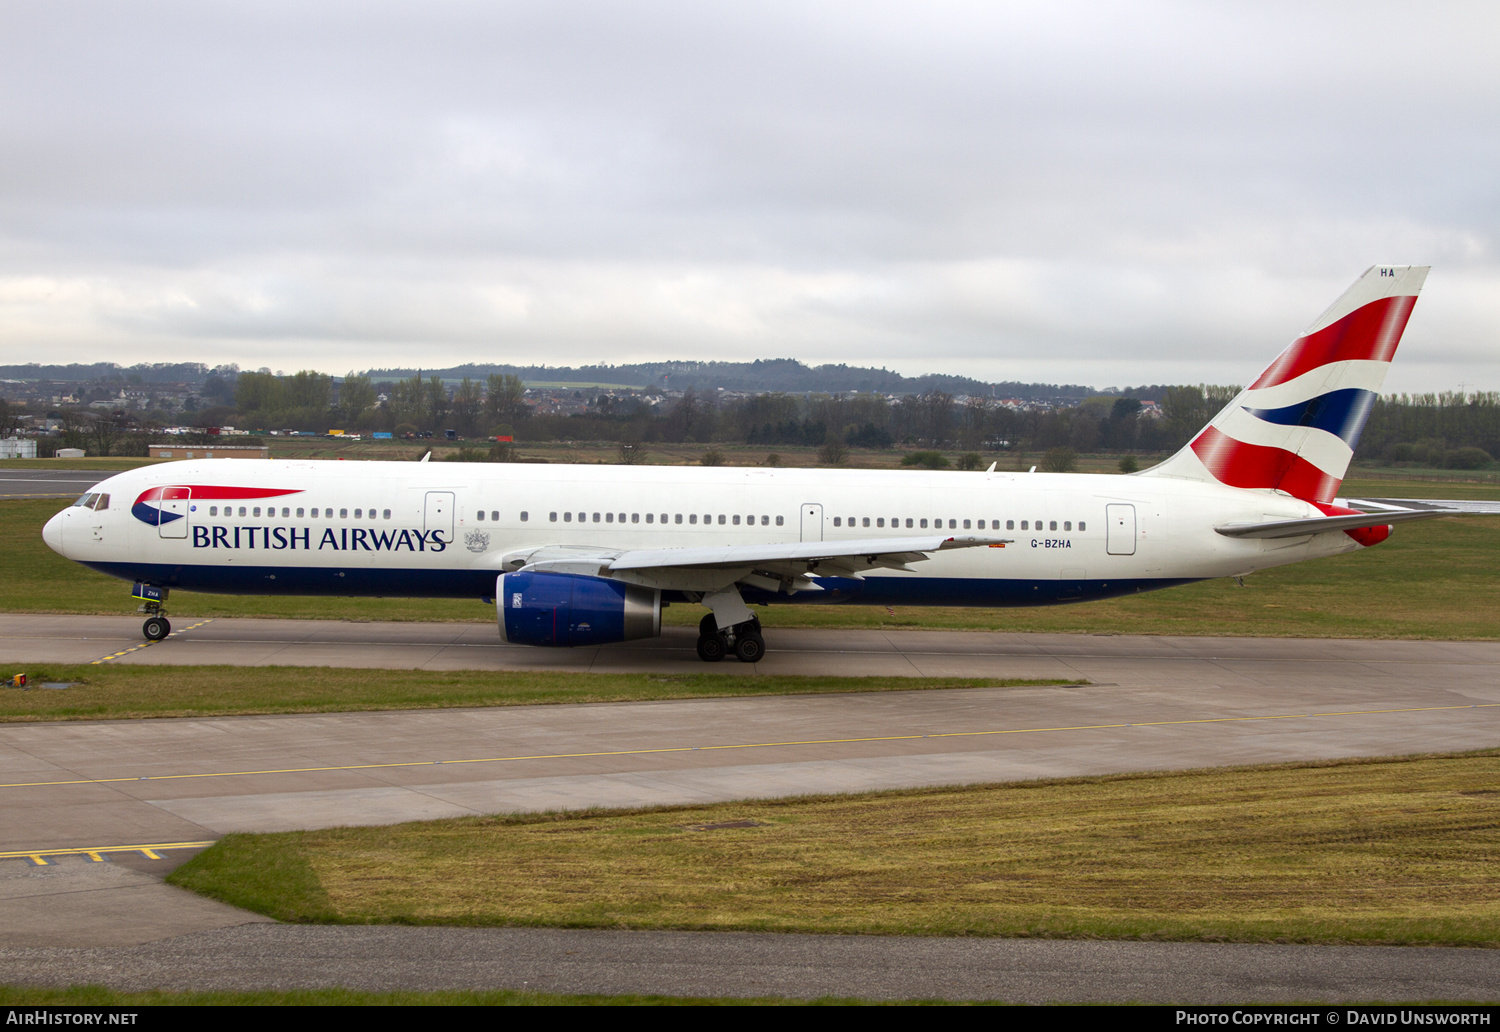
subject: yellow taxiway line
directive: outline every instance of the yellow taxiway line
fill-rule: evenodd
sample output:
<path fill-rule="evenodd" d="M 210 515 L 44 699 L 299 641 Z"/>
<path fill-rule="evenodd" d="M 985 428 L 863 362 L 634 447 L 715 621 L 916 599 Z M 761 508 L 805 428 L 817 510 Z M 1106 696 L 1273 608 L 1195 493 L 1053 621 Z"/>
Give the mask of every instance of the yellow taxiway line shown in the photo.
<path fill-rule="evenodd" d="M 102 862 L 107 854 L 128 853 L 140 853 L 150 859 L 162 859 L 158 851 L 192 848 L 204 848 L 213 844 L 213 840 L 201 841 L 161 843 L 10 851 L 0 852 L 0 859 L 28 859 L 40 867 L 49 865 L 48 857 L 83 856 L 94 862 Z"/>
<path fill-rule="evenodd" d="M 92 661 L 90 665 L 99 665 L 159 643 L 155 641 L 147 640 L 142 643 Z M 172 632 L 163 639 L 163 641 L 189 630 L 195 629 L 211 622 L 213 618 L 208 618 L 191 625 Z"/>

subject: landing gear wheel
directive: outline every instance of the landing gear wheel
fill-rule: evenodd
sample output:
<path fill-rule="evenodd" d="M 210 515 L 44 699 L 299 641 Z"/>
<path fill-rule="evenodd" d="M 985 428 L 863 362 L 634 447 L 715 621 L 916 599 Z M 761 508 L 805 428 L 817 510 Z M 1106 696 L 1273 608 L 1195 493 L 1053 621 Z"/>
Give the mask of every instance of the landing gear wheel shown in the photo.
<path fill-rule="evenodd" d="M 170 623 L 165 617 L 153 616 L 144 621 L 142 628 L 142 633 L 145 638 L 151 641 L 161 641 L 171 633 Z"/>
<path fill-rule="evenodd" d="M 718 662 L 724 659 L 728 651 L 728 647 L 724 638 L 718 634 L 700 635 L 697 644 L 697 653 L 700 659 L 706 662 Z"/>
<path fill-rule="evenodd" d="M 760 634 L 750 629 L 738 635 L 734 648 L 735 655 L 740 661 L 748 663 L 758 663 L 765 655 L 765 643 Z"/>

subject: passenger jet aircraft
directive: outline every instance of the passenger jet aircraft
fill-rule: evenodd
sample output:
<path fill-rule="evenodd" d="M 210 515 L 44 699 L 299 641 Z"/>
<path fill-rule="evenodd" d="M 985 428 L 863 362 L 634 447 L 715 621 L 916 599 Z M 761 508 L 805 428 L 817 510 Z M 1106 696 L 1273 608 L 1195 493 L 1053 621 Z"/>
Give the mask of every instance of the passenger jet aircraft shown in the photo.
<path fill-rule="evenodd" d="M 946 472 L 368 462 L 201 460 L 156 465 L 112 476 L 46 523 L 46 544 L 67 558 L 135 584 L 147 639 L 159 640 L 171 632 L 163 609 L 171 589 L 248 594 L 439 597 L 493 600 L 504 641 L 541 646 L 597 645 L 658 635 L 666 603 L 706 605 L 697 647 L 701 659 L 759 661 L 766 646 L 749 604 L 828 603 L 888 605 L 1032 606 L 1108 598 L 1372 547 L 1390 535 L 1390 524 L 1441 512 L 1362 512 L 1333 503 L 1427 272 L 1427 267 L 1375 266 L 1367 272 L 1177 454 L 1152 468 L 1130 476 L 996 472 Z"/>

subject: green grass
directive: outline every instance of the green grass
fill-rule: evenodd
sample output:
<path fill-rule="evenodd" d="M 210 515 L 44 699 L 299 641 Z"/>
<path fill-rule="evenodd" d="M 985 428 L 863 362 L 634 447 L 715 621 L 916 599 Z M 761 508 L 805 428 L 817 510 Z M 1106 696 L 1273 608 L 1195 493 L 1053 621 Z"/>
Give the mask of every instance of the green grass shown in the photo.
<path fill-rule="evenodd" d="M 1466 515 L 1398 526 L 1387 543 L 1356 553 L 1266 570 L 1247 579 L 1243 588 L 1223 579 L 1110 601 L 1031 609 L 900 608 L 810 605 L 765 607 L 758 611 L 765 627 L 907 628 L 1141 634 L 1186 634 L 1453 639 L 1494 639 L 1500 629 L 1500 519 Z M 0 581 L 9 587 L 0 606 L 11 612 L 129 614 L 135 609 L 127 585 L 57 556 L 41 542 L 40 528 L 62 503 L 46 500 L 0 500 L 8 545 L 0 554 Z M 354 599 L 216 595 L 178 592 L 170 599 L 173 619 L 232 616 L 379 621 L 492 622 L 494 609 L 477 601 L 402 599 Z M 1358 493 L 1382 496 L 1421 495 L 1408 483 L 1366 481 L 1357 483 Z M 695 626 L 704 610 L 677 604 L 663 613 L 666 626 Z M 1500 498 L 1495 488 L 1444 484 L 1442 496 Z"/>
<path fill-rule="evenodd" d="M 274 667 L 27 664 L 13 661 L 2 673 L 27 672 L 31 690 L 0 689 L 0 722 L 117 719 L 247 714 L 332 712 L 586 703 L 776 695 L 823 694 L 1068 684 L 1077 682 L 1041 679 L 775 676 L 736 676 L 720 672 L 682 675 L 608 674 L 538 671 L 504 672 L 346 669 L 323 667 Z M 74 683 L 67 689 L 42 689 L 43 682 Z"/>
<path fill-rule="evenodd" d="M 285 922 L 533 926 L 1120 939 L 1500 946 L 1500 881 L 1492 876 L 1500 835 L 1500 749 L 1471 754 L 1286 765 L 680 807 L 457 819 L 390 826 L 226 837 L 169 876 L 174 884 Z"/>

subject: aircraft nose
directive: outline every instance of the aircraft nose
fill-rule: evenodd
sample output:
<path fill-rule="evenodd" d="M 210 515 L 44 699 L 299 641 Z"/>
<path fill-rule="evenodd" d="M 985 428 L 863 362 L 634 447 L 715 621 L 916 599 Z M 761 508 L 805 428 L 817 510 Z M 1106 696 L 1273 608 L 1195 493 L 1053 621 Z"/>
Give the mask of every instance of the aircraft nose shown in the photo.
<path fill-rule="evenodd" d="M 43 540 L 52 550 L 60 555 L 66 556 L 64 548 L 64 527 L 67 513 L 66 509 L 53 516 L 45 525 L 42 532 Z"/>

